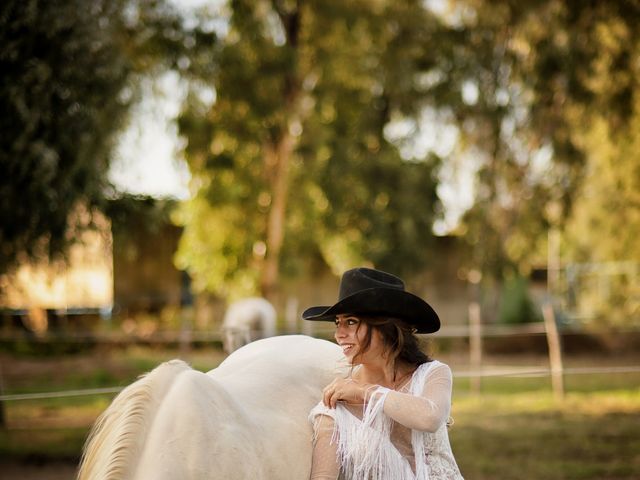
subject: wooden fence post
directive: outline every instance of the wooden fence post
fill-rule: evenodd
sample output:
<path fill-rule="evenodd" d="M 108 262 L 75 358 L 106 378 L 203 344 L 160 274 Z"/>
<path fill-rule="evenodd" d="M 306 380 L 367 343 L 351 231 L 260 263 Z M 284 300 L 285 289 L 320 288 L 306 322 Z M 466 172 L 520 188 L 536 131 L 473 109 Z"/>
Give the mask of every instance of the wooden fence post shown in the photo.
<path fill-rule="evenodd" d="M 474 374 L 470 380 L 471 391 L 474 393 L 479 393 L 481 389 L 481 378 L 480 373 L 482 366 L 482 338 L 481 315 L 481 310 L 478 302 L 471 302 L 468 307 L 469 315 L 469 330 L 470 352 L 470 365 Z"/>
<path fill-rule="evenodd" d="M 298 324 L 298 312 L 299 302 L 297 297 L 291 296 L 287 298 L 285 309 L 285 322 L 286 326 L 285 333 L 299 333 Z"/>
<path fill-rule="evenodd" d="M 191 349 L 193 339 L 192 330 L 192 323 L 188 317 L 183 314 L 181 321 L 179 337 L 179 346 L 180 358 L 184 359 L 186 360 L 189 356 Z"/>
<path fill-rule="evenodd" d="M 4 430 L 7 426 L 5 411 L 5 404 L 6 403 L 1 400 L 0 401 L 0 429 Z M 2 367 L 0 364 L 0 395 L 4 395 L 4 383 L 3 378 Z"/>
<path fill-rule="evenodd" d="M 552 387 L 554 395 L 557 400 L 561 400 L 564 398 L 563 365 L 560 338 L 553 309 L 551 303 L 545 303 L 542 308 L 545 328 L 549 352 L 549 356 L 551 373 Z"/>

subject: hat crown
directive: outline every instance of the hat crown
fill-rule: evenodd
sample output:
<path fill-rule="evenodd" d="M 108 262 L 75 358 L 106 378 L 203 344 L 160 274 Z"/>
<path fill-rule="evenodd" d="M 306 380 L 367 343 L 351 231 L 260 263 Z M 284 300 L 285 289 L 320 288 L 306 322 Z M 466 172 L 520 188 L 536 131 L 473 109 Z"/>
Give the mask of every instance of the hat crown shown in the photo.
<path fill-rule="evenodd" d="M 374 288 L 383 288 L 404 291 L 405 287 L 404 282 L 399 278 L 394 275 L 378 270 L 362 267 L 347 270 L 342 276 L 339 289 L 339 299 L 342 300 L 358 292 Z"/>

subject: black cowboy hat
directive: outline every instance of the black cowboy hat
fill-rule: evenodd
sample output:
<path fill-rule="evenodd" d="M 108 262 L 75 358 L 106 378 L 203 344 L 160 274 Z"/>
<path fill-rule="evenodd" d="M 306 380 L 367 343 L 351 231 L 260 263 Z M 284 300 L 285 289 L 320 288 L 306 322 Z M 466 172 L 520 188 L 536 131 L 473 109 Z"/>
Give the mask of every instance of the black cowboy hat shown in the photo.
<path fill-rule="evenodd" d="M 306 309 L 302 315 L 302 319 L 317 321 L 334 321 L 337 314 L 386 315 L 404 320 L 415 328 L 417 333 L 433 333 L 440 329 L 439 317 L 430 305 L 419 297 L 406 291 L 404 282 L 394 275 L 378 270 L 361 267 L 346 271 L 342 276 L 339 289 L 339 301 L 332 306 L 317 306 Z"/>

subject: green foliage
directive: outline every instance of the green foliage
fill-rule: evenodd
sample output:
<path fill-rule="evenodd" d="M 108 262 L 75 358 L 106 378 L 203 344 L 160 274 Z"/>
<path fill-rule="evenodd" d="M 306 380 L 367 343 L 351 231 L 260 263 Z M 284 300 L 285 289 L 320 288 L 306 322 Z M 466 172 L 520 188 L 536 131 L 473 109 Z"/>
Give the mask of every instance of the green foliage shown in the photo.
<path fill-rule="evenodd" d="M 183 266 L 203 272 L 208 288 L 216 289 L 239 274 L 246 289 L 257 288 L 262 260 L 259 252 L 270 251 L 268 219 L 276 198 L 273 179 L 282 174 L 268 152 L 278 150 L 291 131 L 291 162 L 285 176 L 292 187 L 287 196 L 284 251 L 279 265 L 286 271 L 297 272 L 320 260 L 337 272 L 357 263 L 369 263 L 405 274 L 426 266 L 430 225 L 439 208 L 435 188 L 438 165 L 468 157 L 477 169 L 473 206 L 464 216 L 460 231 L 470 246 L 468 262 L 491 284 L 546 262 L 547 231 L 552 227 L 564 229 L 569 218 L 601 216 L 608 231 L 635 218 L 636 113 L 638 25 L 640 13 L 634 1 L 584 5 L 572 0 L 529 2 L 462 0 L 451 2 L 449 11 L 437 14 L 418 3 L 376 2 L 313 2 L 302 7 L 274 2 L 234 2 L 229 10 L 230 32 L 211 51 L 215 69 L 194 62 L 194 74 L 216 91 L 216 102 L 204 105 L 194 93 L 181 119 L 181 130 L 189 141 L 187 155 L 201 198 L 191 206 L 199 215 L 183 213 L 197 223 L 210 208 L 208 230 L 185 223 L 190 240 L 182 243 Z M 384 132 L 393 123 L 414 118 L 425 108 L 432 108 L 458 129 L 459 143 L 446 158 L 402 159 L 397 150 L 403 141 L 391 143 Z M 584 181 L 606 182 L 602 197 L 619 214 L 614 221 L 606 215 L 612 209 L 580 205 Z M 194 255 L 214 245 L 225 254 L 203 267 Z M 615 255 L 635 256 L 635 229 L 631 229 Z M 601 238 L 579 232 L 587 250 Z M 601 174 L 615 162 L 619 177 Z M 612 195 L 613 186 L 622 186 L 622 195 Z M 242 208 L 231 220 L 229 208 Z M 609 157 L 602 169 L 592 167 Z"/>
<path fill-rule="evenodd" d="M 3 172 L 0 182 L 0 221 L 2 226 L 0 261 L 0 271 L 5 270 L 19 258 L 23 260 L 45 253 L 59 253 L 69 239 L 66 234 L 70 215 L 80 202 L 90 210 L 102 200 L 106 186 L 105 179 L 115 132 L 121 127 L 124 115 L 131 100 L 125 89 L 132 68 L 118 39 L 123 19 L 120 11 L 124 2 L 44 1 L 10 1 L 0 6 L 0 68 L 3 72 L 0 88 L 0 127 L 1 135 L 0 162 Z"/>
<path fill-rule="evenodd" d="M 542 320 L 540 310 L 531 299 L 528 290 L 528 281 L 518 274 L 507 279 L 503 287 L 501 302 L 498 313 L 498 319 L 500 323 L 515 324 L 533 322 Z"/>
<path fill-rule="evenodd" d="M 0 134 L 0 229 L 0 273 L 19 263 L 46 256 L 58 256 L 75 240 L 76 232 L 92 224 L 82 213 L 104 208 L 106 198 L 112 198 L 115 193 L 106 178 L 112 150 L 118 133 L 126 126 L 127 112 L 138 96 L 138 82 L 143 74 L 152 74 L 160 68 L 181 66 L 182 53 L 191 46 L 193 36 L 200 35 L 202 42 L 211 41 L 211 35 L 184 28 L 180 17 L 162 0 L 140 2 L 136 0 L 95 1 L 69 0 L 7 0 L 0 8 Z"/>
<path fill-rule="evenodd" d="M 613 132 L 607 125 L 605 118 L 598 116 L 585 134 L 585 146 L 589 149 L 588 166 L 579 193 L 579 201 L 575 206 L 573 215 L 567 229 L 572 255 L 576 260 L 583 261 L 640 260 L 640 246 L 636 240 L 640 230 L 640 139 L 637 133 L 640 129 L 640 96 L 638 94 L 628 127 Z"/>
<path fill-rule="evenodd" d="M 583 315 L 601 325 L 640 326 L 640 280 L 638 273 L 640 258 L 640 247 L 637 239 L 640 234 L 640 84 L 640 65 L 637 61 L 640 55 L 640 33 L 637 27 L 640 21 L 640 6 L 635 2 L 615 2 L 615 5 L 598 5 L 584 11 L 576 19 L 576 30 L 582 34 L 575 39 L 577 51 L 581 52 L 583 61 L 577 72 L 584 94 L 576 103 L 571 119 L 578 148 L 584 153 L 585 166 L 570 218 L 564 229 L 565 257 L 572 262 L 587 262 L 601 265 L 592 274 L 592 284 L 576 291 L 578 308 Z M 612 262 L 636 265 L 627 271 L 611 274 Z"/>
<path fill-rule="evenodd" d="M 476 169 L 473 206 L 464 216 L 460 231 L 469 245 L 468 263 L 491 284 L 545 262 L 548 228 L 563 232 L 563 256 L 574 262 L 639 261 L 637 236 L 640 229 L 638 133 L 640 122 L 639 77 L 640 7 L 633 1 L 583 3 L 576 0 L 513 1 L 451 0 L 446 11 L 432 11 L 430 2 L 354 1 L 291 2 L 241 0 L 203 7 L 201 14 L 185 20 L 164 0 L 69 1 L 9 0 L 0 7 L 0 125 L 2 178 L 0 182 L 0 272 L 21 260 L 64 250 L 81 220 L 69 215 L 82 204 L 89 213 L 113 192 L 105 180 L 112 144 L 136 95 L 136 80 L 170 67 L 193 82 L 179 122 L 196 195 L 174 215 L 185 231 L 177 261 L 192 274 L 196 287 L 225 295 L 249 294 L 274 282 L 271 265 L 292 276 L 326 264 L 337 273 L 355 264 L 368 263 L 406 275 L 425 268 L 431 257 L 431 225 L 441 210 L 436 193 L 438 168 L 467 157 Z M 452 153 L 412 158 L 405 148 L 418 133 L 392 139 L 389 130 L 400 124 L 416 125 L 426 108 L 455 127 L 460 137 Z M 638 318 L 637 284 L 624 281 L 597 307 L 599 317 L 633 321 Z"/>
<path fill-rule="evenodd" d="M 230 31 L 210 52 L 216 68 L 202 73 L 200 63 L 194 62 L 191 72 L 202 80 L 190 97 L 178 123 L 188 143 L 185 151 L 198 191 L 195 198 L 184 206 L 175 219 L 186 227 L 178 258 L 181 267 L 189 270 L 198 287 L 222 294 L 256 292 L 271 251 L 278 248 L 270 227 L 279 207 L 285 212 L 281 230 L 284 238 L 277 266 L 286 273 L 298 273 L 321 261 L 338 271 L 364 261 L 402 273 L 419 270 L 428 260 L 431 229 L 438 203 L 435 193 L 437 158 L 402 159 L 396 146 L 387 141 L 383 131 L 392 121 L 416 114 L 427 97 L 410 79 L 433 62 L 423 55 L 429 32 L 438 24 L 420 2 L 403 3 L 329 2 L 296 5 L 277 2 L 233 2 L 230 6 Z M 207 105 L 197 94 L 203 84 L 215 90 L 216 102 Z"/>
<path fill-rule="evenodd" d="M 546 231 L 552 223 L 562 228 L 582 200 L 580 190 L 583 177 L 598 154 L 593 130 L 600 118 L 604 127 L 615 133 L 604 144 L 629 144 L 636 136 L 632 127 L 638 88 L 638 31 L 640 12 L 637 2 L 584 3 L 570 0 L 549 0 L 542 2 L 478 1 L 455 1 L 460 12 L 459 27 L 463 40 L 454 52 L 455 67 L 447 78 L 449 87 L 463 91 L 465 81 L 477 91 L 477 99 L 471 95 L 454 107 L 466 147 L 479 159 L 475 206 L 465 216 L 465 230 L 472 249 L 472 262 L 482 268 L 487 277 L 502 278 L 507 272 L 525 269 L 532 264 L 543 262 Z M 560 215 L 549 215 L 548 206 L 556 202 L 562 206 Z M 596 236 L 582 237 L 594 247 L 602 239 L 600 231 Z M 629 158 L 621 149 L 615 156 L 616 166 Z M 625 191 L 620 203 L 633 199 Z M 629 233 L 629 241 L 634 242 L 636 235 Z M 626 170 L 625 179 L 633 172 Z"/>

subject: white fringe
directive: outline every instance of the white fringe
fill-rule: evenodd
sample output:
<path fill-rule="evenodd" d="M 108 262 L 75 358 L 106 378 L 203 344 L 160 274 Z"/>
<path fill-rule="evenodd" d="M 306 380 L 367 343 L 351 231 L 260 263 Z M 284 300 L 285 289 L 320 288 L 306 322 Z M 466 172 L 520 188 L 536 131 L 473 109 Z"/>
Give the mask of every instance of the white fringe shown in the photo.
<path fill-rule="evenodd" d="M 414 476 L 408 461 L 402 456 L 391 442 L 390 437 L 392 420 L 383 413 L 384 402 L 390 390 L 383 387 L 378 387 L 370 395 L 369 400 L 364 409 L 363 417 L 361 422 L 340 403 L 336 409 L 336 420 L 333 440 L 338 442 L 337 449 L 345 477 L 350 480 L 414 480 Z"/>
<path fill-rule="evenodd" d="M 393 420 L 383 412 L 385 399 L 391 390 L 384 387 L 378 387 L 370 393 L 369 400 L 364 409 L 361 422 L 343 405 L 338 403 L 335 413 L 335 423 L 332 442 L 337 442 L 337 451 L 345 479 L 353 480 L 429 480 L 429 472 L 426 462 L 424 432 L 412 430 L 412 444 L 414 455 L 416 472 L 414 473 L 407 459 L 403 457 L 391 441 L 390 437 Z M 413 375 L 409 389 L 412 395 L 421 395 L 426 377 L 432 366 L 438 362 L 433 361 L 420 366 Z"/>

